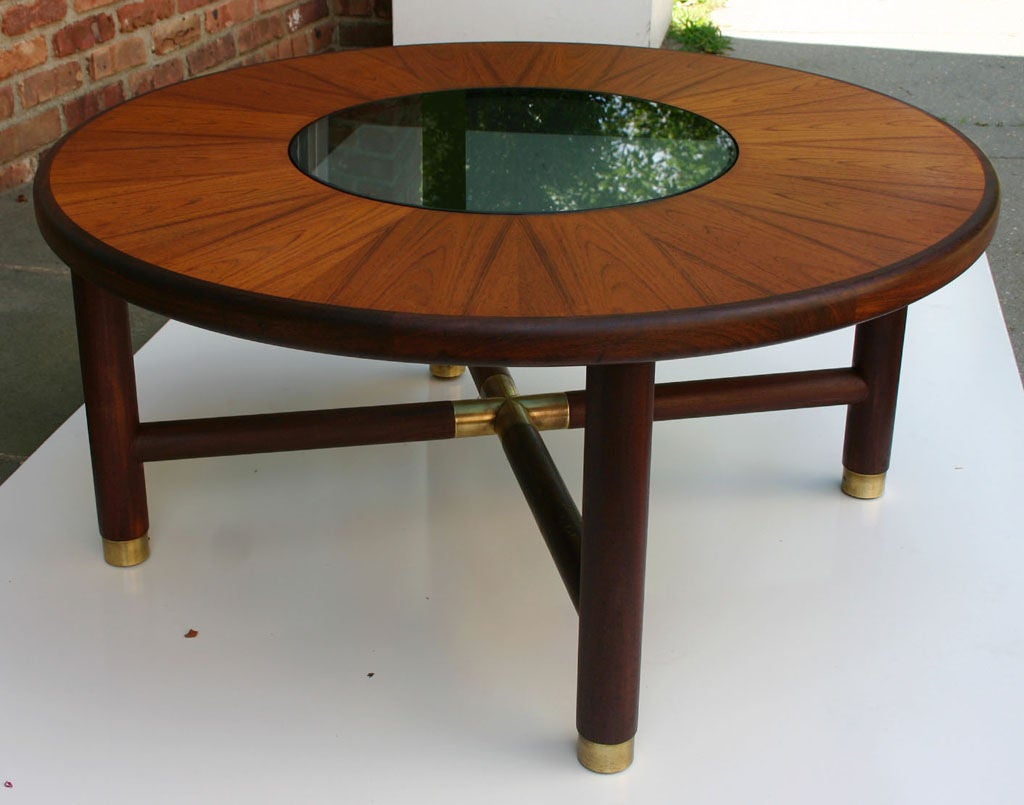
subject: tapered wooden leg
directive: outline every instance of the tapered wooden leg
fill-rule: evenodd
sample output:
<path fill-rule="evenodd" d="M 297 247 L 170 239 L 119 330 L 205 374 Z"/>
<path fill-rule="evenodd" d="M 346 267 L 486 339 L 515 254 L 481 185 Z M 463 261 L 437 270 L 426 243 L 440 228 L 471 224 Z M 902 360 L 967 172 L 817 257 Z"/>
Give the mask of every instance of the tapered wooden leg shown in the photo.
<path fill-rule="evenodd" d="M 864 401 L 849 406 L 848 411 L 843 459 L 844 470 L 842 488 L 849 496 L 866 499 L 882 496 L 890 459 L 907 311 L 904 307 L 894 313 L 857 325 L 852 366 L 868 383 L 869 395 Z"/>
<path fill-rule="evenodd" d="M 125 302 L 86 280 L 73 276 L 73 284 L 80 356 L 99 526 L 103 539 L 105 560 L 112 565 L 125 567 L 139 564 L 148 557 L 148 516 L 143 466 L 133 455 L 133 443 L 139 424 L 139 419 L 128 310 Z"/>
<path fill-rule="evenodd" d="M 578 756 L 582 764 L 593 771 L 608 773 L 624 770 L 633 760 L 633 740 L 637 727 L 654 384 L 654 363 L 587 368 L 587 404 L 584 459 L 583 524 L 580 583 L 577 724 L 579 735 Z"/>

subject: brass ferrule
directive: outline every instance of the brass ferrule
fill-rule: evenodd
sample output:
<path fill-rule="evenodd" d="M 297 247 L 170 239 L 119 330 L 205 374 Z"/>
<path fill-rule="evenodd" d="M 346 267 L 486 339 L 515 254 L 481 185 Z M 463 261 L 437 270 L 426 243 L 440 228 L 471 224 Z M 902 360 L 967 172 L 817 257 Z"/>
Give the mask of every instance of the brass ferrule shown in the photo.
<path fill-rule="evenodd" d="M 452 379 L 460 377 L 465 371 L 466 367 L 462 365 L 436 364 L 430 364 L 430 371 L 433 377 L 440 379 Z"/>
<path fill-rule="evenodd" d="M 480 386 L 482 395 L 486 398 L 514 398 L 519 396 L 513 378 L 506 374 L 500 373 L 488 376 Z"/>
<path fill-rule="evenodd" d="M 486 399 L 453 401 L 456 438 L 486 435 L 494 434 L 494 421 L 500 408 L 504 405 L 505 399 Z"/>
<path fill-rule="evenodd" d="M 123 541 L 118 541 L 103 539 L 104 560 L 110 565 L 118 567 L 131 567 L 142 563 L 150 556 L 149 538 L 147 534 L 134 539 Z"/>
<path fill-rule="evenodd" d="M 494 431 L 497 435 L 501 436 L 510 428 L 516 425 L 532 425 L 528 411 L 513 397 L 508 397 L 498 411 L 495 417 L 493 425 Z"/>
<path fill-rule="evenodd" d="M 582 766 L 597 773 L 610 774 L 621 772 L 630 766 L 634 757 L 634 738 L 621 743 L 610 745 L 593 742 L 579 735 L 577 746 L 577 756 Z"/>
<path fill-rule="evenodd" d="M 863 474 L 852 471 L 844 467 L 841 489 L 847 495 L 855 498 L 868 500 L 880 498 L 884 492 L 886 473 L 874 474 Z"/>
<path fill-rule="evenodd" d="M 516 402 L 528 412 L 531 422 L 537 430 L 555 430 L 568 429 L 570 421 L 570 411 L 568 398 L 565 393 L 547 393 L 549 394 L 530 395 L 516 398 Z"/>
<path fill-rule="evenodd" d="M 491 397 L 475 400 L 457 401 L 453 402 L 455 418 L 455 437 L 492 435 L 498 432 L 496 423 L 503 408 L 508 403 L 508 409 L 518 408 L 522 409 L 532 425 L 539 430 L 567 429 L 569 425 L 569 403 L 565 393 L 554 393 L 516 397 Z M 509 417 L 520 416 L 511 410 L 501 415 L 502 428 L 512 423 Z"/>

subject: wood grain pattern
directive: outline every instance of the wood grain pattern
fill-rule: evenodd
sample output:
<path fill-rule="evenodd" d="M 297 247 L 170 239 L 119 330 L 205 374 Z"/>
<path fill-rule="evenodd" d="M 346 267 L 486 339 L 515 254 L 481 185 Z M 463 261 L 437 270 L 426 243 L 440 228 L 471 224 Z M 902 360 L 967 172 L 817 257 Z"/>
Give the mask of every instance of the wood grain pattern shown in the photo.
<path fill-rule="evenodd" d="M 654 364 L 588 367 L 586 428 L 584 445 L 583 530 L 581 549 L 577 691 L 577 727 L 580 735 L 593 742 L 612 745 L 629 740 L 636 733 L 638 719 L 650 466 L 654 401 Z"/>
<path fill-rule="evenodd" d="M 957 132 L 924 113 L 868 90 L 804 73 L 732 59 L 612 46 L 495 43 L 421 46 L 328 54 L 221 73 L 151 93 L 98 117 L 55 148 L 38 175 L 37 213 L 47 240 L 72 269 L 129 300 L 201 326 L 280 344 L 347 354 L 444 363 L 591 364 L 679 357 L 781 341 L 863 321 L 905 306 L 953 279 L 979 256 L 992 236 L 998 207 L 997 181 L 987 160 Z M 302 175 L 288 160 L 287 145 L 299 128 L 332 111 L 357 103 L 423 91 L 475 86 L 554 86 L 630 94 L 680 106 L 712 119 L 730 131 L 741 149 L 736 166 L 721 178 L 688 194 L 614 209 L 539 215 L 450 213 L 398 206 L 345 194 Z"/>
<path fill-rule="evenodd" d="M 82 375 L 99 530 L 105 539 L 118 542 L 132 541 L 146 534 L 149 526 L 146 486 L 142 461 L 133 452 L 134 443 L 140 426 L 128 309 L 124 301 L 77 277 L 72 277 Z"/>
<path fill-rule="evenodd" d="M 867 381 L 869 393 L 863 401 L 848 406 L 843 456 L 843 467 L 863 475 L 876 475 L 888 471 L 893 438 L 907 314 L 906 308 L 857 326 L 854 344 L 853 370 Z"/>

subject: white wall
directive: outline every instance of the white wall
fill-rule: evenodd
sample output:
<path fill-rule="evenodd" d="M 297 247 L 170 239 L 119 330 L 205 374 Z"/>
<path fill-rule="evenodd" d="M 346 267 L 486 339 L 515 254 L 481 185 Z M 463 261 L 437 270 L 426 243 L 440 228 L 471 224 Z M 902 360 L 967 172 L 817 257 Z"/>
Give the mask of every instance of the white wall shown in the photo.
<path fill-rule="evenodd" d="M 396 45 L 432 42 L 476 41 L 554 41 L 620 44 L 643 46 L 660 46 L 671 15 L 672 0 L 500 0 L 393 0 L 394 41 Z"/>
<path fill-rule="evenodd" d="M 660 47 L 669 27 L 674 0 L 651 0 L 651 36 L 650 47 Z"/>

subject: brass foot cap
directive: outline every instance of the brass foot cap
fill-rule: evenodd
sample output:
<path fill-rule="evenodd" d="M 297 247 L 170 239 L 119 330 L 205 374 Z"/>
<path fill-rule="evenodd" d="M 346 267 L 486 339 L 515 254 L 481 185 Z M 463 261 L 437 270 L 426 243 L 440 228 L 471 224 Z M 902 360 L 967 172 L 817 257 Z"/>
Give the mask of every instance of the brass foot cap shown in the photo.
<path fill-rule="evenodd" d="M 883 495 L 885 485 L 886 473 L 874 474 L 861 474 L 844 468 L 841 486 L 842 491 L 849 496 L 860 499 L 876 499 Z"/>
<path fill-rule="evenodd" d="M 609 745 L 590 741 L 582 736 L 578 736 L 577 755 L 580 763 L 589 770 L 604 774 L 611 774 L 621 772 L 630 766 L 634 757 L 634 738 L 621 743 Z"/>
<path fill-rule="evenodd" d="M 441 379 L 452 379 L 460 377 L 464 374 L 466 367 L 461 365 L 430 364 L 430 370 L 433 377 Z"/>
<path fill-rule="evenodd" d="M 148 534 L 134 539 L 123 541 L 118 541 L 103 539 L 104 558 L 107 563 L 116 567 L 132 567 L 145 561 L 150 555 L 149 539 Z"/>

